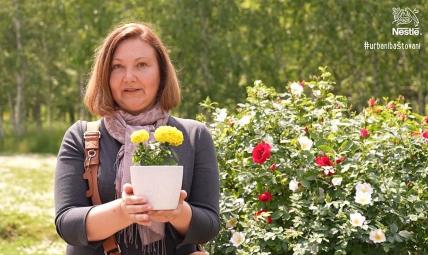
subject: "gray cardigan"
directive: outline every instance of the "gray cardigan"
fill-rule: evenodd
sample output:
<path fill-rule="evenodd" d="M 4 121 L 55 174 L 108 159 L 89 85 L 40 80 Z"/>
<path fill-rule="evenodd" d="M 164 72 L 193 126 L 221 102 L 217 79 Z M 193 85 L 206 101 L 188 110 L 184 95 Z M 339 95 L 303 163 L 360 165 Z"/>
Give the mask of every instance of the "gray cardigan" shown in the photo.
<path fill-rule="evenodd" d="M 184 166 L 182 189 L 186 190 L 188 196 L 186 200 L 192 208 L 192 216 L 189 229 L 185 236 L 180 236 L 168 222 L 165 227 L 167 255 L 187 255 L 196 250 L 196 244 L 211 240 L 217 235 L 220 226 L 219 219 L 219 178 L 215 151 L 210 133 L 205 126 L 197 121 L 170 117 L 168 121 L 168 125 L 174 126 L 184 133 L 184 141 L 182 145 L 174 149 L 180 160 L 179 164 Z M 88 186 L 83 177 L 84 148 L 83 133 L 86 128 L 86 122 L 78 121 L 66 131 L 58 154 L 55 177 L 55 208 L 56 212 L 55 221 L 57 233 L 67 242 L 67 254 L 77 254 L 81 255 L 92 254 L 103 254 L 102 242 L 88 242 L 85 224 L 87 214 L 93 207 L 92 203 L 85 195 Z M 100 170 L 98 180 L 101 199 L 104 203 L 114 200 L 115 196 L 114 182 L 116 174 L 113 167 L 116 156 L 121 144 L 109 135 L 102 119 L 100 129 L 101 134 L 100 147 Z M 139 254 L 134 248 L 126 248 L 120 239 L 119 244 L 122 249 L 122 254 L 127 255 Z"/>

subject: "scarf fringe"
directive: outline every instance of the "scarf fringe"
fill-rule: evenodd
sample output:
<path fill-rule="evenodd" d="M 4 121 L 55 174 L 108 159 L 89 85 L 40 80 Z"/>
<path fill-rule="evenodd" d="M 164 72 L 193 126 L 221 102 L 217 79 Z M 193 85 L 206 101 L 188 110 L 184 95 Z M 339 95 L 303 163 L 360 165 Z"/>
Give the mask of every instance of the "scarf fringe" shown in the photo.
<path fill-rule="evenodd" d="M 124 239 L 125 247 L 128 248 L 131 246 L 142 252 L 141 255 L 166 255 L 166 245 L 165 238 L 160 239 L 162 240 L 155 241 L 149 244 L 144 245 L 141 241 L 143 235 L 142 231 L 144 230 L 137 224 L 133 224 L 119 232 L 119 239 Z"/>

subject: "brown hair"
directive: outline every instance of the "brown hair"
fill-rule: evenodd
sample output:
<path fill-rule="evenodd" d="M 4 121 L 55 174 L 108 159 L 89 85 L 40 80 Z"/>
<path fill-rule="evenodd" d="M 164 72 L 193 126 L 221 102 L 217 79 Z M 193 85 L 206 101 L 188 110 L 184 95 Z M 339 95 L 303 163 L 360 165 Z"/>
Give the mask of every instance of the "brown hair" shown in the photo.
<path fill-rule="evenodd" d="M 95 59 L 87 86 L 84 98 L 84 102 L 89 111 L 93 114 L 104 116 L 112 113 L 118 108 L 112 97 L 109 83 L 111 70 L 111 64 L 114 53 L 117 47 L 123 40 L 133 38 L 138 38 L 152 46 L 155 50 L 160 72 L 160 82 L 156 100 L 165 111 L 169 111 L 180 103 L 180 89 L 175 69 L 170 59 L 166 48 L 156 34 L 152 31 L 148 25 L 137 23 L 129 23 L 117 27 L 107 36 L 102 44 L 96 49 Z"/>

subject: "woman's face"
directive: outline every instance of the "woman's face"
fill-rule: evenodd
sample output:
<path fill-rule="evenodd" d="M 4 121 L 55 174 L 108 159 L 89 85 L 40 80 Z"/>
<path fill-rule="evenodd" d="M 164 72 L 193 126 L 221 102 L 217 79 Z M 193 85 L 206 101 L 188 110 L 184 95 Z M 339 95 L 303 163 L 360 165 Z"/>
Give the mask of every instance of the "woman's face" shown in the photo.
<path fill-rule="evenodd" d="M 114 53 L 112 63 L 112 70 L 110 76 L 110 86 L 113 98 L 119 107 L 123 110 L 136 115 L 154 104 L 159 87 L 160 79 L 160 73 L 155 50 L 147 43 L 138 38 L 123 40 L 118 46 Z"/>

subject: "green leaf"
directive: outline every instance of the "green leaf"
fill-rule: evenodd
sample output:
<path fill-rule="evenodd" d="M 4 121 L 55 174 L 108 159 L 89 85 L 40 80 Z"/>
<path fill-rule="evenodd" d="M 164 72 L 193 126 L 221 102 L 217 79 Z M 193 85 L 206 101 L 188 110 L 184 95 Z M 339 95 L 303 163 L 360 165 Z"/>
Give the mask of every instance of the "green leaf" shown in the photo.
<path fill-rule="evenodd" d="M 401 230 L 403 231 L 399 231 L 398 234 L 399 235 L 404 238 L 407 239 L 411 238 L 413 234 L 414 233 L 406 230 Z"/>
<path fill-rule="evenodd" d="M 392 233 L 396 233 L 398 230 L 398 226 L 394 223 L 390 225 L 391 234 Z"/>
<path fill-rule="evenodd" d="M 317 146 L 320 150 L 326 153 L 330 153 L 334 152 L 333 148 L 327 145 L 319 145 L 321 146 Z"/>

